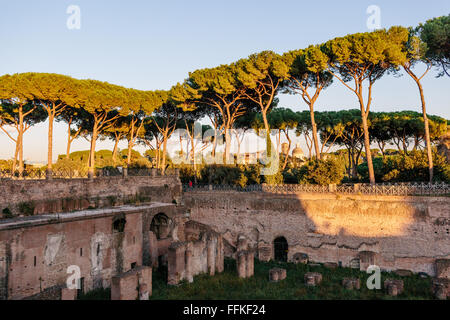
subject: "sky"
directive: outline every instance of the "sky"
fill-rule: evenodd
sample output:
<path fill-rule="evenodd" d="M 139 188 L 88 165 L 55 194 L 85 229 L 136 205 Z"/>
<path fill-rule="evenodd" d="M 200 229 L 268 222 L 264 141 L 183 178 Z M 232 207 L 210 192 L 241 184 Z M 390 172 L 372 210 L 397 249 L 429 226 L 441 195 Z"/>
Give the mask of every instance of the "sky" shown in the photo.
<path fill-rule="evenodd" d="M 69 75 L 80 79 L 91 78 L 143 90 L 168 89 L 177 82 L 181 82 L 194 70 L 229 63 L 263 50 L 271 50 L 280 53 L 324 42 L 335 37 L 352 33 L 369 31 L 367 21 L 371 15 L 366 12 L 370 5 L 379 6 L 381 27 L 386 28 L 395 25 L 414 26 L 431 18 L 450 14 L 450 0 L 431 0 L 427 1 L 405 0 L 387 1 L 381 0 L 301 1 L 229 0 L 225 1 L 199 0 L 183 1 L 121 0 L 16 0 L 12 1 L 0 0 L 0 38 L 2 45 L 0 52 L 0 75 L 24 72 L 49 72 Z M 413 80 L 407 75 L 399 77 L 387 76 L 378 81 L 374 86 L 372 111 L 420 110 L 420 102 L 417 88 Z M 450 119 L 450 78 L 436 78 L 437 73 L 434 69 L 423 80 L 428 112 Z M 358 108 L 356 97 L 340 83 L 336 82 L 322 93 L 316 105 L 317 111 Z M 44 162 L 47 156 L 47 131 L 48 123 L 44 122 L 30 129 L 24 137 L 24 157 L 31 162 Z M 66 151 L 66 124 L 56 122 L 54 142 L 55 158 Z M 0 159 L 12 158 L 14 151 L 14 144 L 5 134 L 0 132 Z M 279 106 L 291 108 L 296 111 L 307 110 L 299 96 L 281 96 Z M 74 12 L 66 11 L 72 4 L 80 8 L 80 29 L 69 29 L 67 24 Z M 73 143 L 72 151 L 88 149 L 89 143 L 81 138 Z M 112 142 L 100 140 L 96 149 L 112 149 Z M 423 70 L 423 66 L 418 66 L 417 71 Z M 121 148 L 127 147 L 123 142 Z"/>

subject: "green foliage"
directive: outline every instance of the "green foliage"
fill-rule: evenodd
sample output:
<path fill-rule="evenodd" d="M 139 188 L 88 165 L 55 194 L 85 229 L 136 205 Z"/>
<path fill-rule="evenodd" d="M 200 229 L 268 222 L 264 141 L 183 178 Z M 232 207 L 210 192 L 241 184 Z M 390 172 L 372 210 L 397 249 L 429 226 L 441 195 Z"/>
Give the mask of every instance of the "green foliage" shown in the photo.
<path fill-rule="evenodd" d="M 20 202 L 18 205 L 18 211 L 26 216 L 30 216 L 34 214 L 35 205 L 34 202 L 30 201 L 26 201 L 24 202 Z"/>
<path fill-rule="evenodd" d="M 342 163 L 338 161 L 334 158 L 323 160 L 312 160 L 308 161 L 305 165 L 300 168 L 297 173 L 298 183 L 305 184 L 317 184 L 322 185 L 335 184 L 339 184 L 343 180 L 344 176 L 344 168 Z"/>
<path fill-rule="evenodd" d="M 442 69 L 440 76 L 445 74 L 450 77 L 450 70 L 449 72 L 450 64 L 450 14 L 448 15 L 435 18 L 428 20 L 425 24 L 420 24 L 417 30 L 422 41 L 426 43 L 427 50 L 426 53 L 426 57 L 432 61 L 434 65 Z"/>
<path fill-rule="evenodd" d="M 385 159 L 379 158 L 374 159 L 374 167 L 376 176 L 380 181 L 387 182 L 425 182 L 429 180 L 428 161 L 426 152 L 422 151 L 410 151 L 407 156 L 403 153 L 401 154 L 386 156 Z M 434 151 L 433 155 L 434 171 L 434 180 L 437 181 L 450 182 L 450 164 L 446 163 L 445 158 Z M 363 180 L 368 179 L 367 167 L 366 162 L 358 166 L 358 172 Z"/>
<path fill-rule="evenodd" d="M 284 181 L 282 171 L 278 170 L 276 174 L 272 175 L 264 175 L 264 180 L 266 184 L 273 185 L 280 185 L 284 183 Z"/>

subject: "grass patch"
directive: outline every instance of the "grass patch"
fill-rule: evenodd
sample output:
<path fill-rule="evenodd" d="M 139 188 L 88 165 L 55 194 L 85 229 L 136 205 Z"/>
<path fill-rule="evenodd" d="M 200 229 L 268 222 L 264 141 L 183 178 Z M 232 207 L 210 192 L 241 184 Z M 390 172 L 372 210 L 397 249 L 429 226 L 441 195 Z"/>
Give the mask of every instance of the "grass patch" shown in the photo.
<path fill-rule="evenodd" d="M 184 299 L 215 300 L 221 299 L 227 300 L 265 299 L 272 300 L 306 300 L 347 299 L 355 300 L 362 299 L 366 300 L 381 299 L 433 299 L 431 291 L 431 279 L 413 275 L 409 277 L 400 277 L 392 273 L 382 272 L 381 279 L 382 286 L 385 279 L 389 278 L 400 279 L 404 281 L 404 292 L 396 297 L 391 297 L 386 294 L 383 288 L 379 290 L 367 290 L 366 282 L 369 275 L 356 269 L 346 268 L 329 269 L 322 266 L 313 267 L 299 264 L 272 262 L 260 262 L 255 259 L 255 276 L 248 279 L 241 279 L 237 277 L 235 261 L 230 259 L 225 259 L 225 272 L 212 277 L 205 275 L 196 276 L 193 283 L 183 283 L 176 287 L 168 286 L 165 279 L 155 272 L 153 278 L 153 295 L 150 299 L 186 300 Z M 322 283 L 316 287 L 307 287 L 304 283 L 304 274 L 311 271 L 320 272 L 323 276 Z M 273 266 L 287 269 L 287 279 L 274 283 L 268 281 L 269 271 Z M 342 286 L 341 282 L 344 277 L 358 277 L 361 282 L 361 290 L 347 290 Z"/>
<path fill-rule="evenodd" d="M 289 263 L 272 262 L 261 262 L 255 260 L 255 276 L 248 279 L 241 279 L 237 277 L 235 260 L 225 258 L 225 271 L 212 277 L 205 274 L 196 276 L 193 283 L 182 282 L 179 286 L 167 286 L 167 273 L 162 270 L 153 272 L 153 294 L 150 300 L 247 300 L 251 299 L 284 300 L 377 300 L 386 299 L 390 300 L 399 299 L 423 300 L 434 299 L 431 290 L 431 278 L 421 278 L 418 274 L 407 277 L 401 277 L 391 273 L 382 272 L 381 279 L 381 287 L 386 278 L 400 279 L 404 280 L 404 292 L 396 297 L 389 297 L 383 288 L 379 290 L 367 290 L 366 282 L 369 275 L 356 269 L 346 268 L 329 269 L 322 266 L 314 266 Z M 304 283 L 304 274 L 311 271 L 320 272 L 323 276 L 322 283 L 316 287 L 307 287 Z M 287 278 L 279 282 L 269 282 L 268 278 L 269 270 L 274 267 L 279 267 L 287 269 Z M 86 300 L 110 300 L 110 289 L 100 289 L 86 294 L 82 298 Z M 347 290 L 340 284 L 344 277 L 358 277 L 361 282 L 361 290 Z"/>

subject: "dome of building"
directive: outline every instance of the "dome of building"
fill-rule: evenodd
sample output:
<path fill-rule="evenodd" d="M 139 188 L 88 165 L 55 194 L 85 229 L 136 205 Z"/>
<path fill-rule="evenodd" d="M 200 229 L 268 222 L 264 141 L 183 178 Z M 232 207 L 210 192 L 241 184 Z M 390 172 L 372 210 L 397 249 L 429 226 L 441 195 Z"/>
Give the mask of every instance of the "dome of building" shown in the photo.
<path fill-rule="evenodd" d="M 296 144 L 296 146 L 293 150 L 292 153 L 292 157 L 294 158 L 301 159 L 305 157 L 302 149 L 301 149 L 299 144 Z"/>

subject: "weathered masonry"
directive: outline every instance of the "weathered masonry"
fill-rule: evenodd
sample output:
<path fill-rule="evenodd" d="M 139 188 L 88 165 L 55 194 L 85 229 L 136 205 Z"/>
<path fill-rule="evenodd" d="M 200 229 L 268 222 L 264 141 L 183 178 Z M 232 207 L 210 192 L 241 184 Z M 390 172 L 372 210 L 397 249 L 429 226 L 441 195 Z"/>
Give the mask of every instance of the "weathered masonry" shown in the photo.
<path fill-rule="evenodd" d="M 237 260 L 237 276 L 247 278 L 253 275 L 254 257 L 265 261 L 269 260 L 326 262 L 363 269 L 374 263 L 386 270 L 406 269 L 416 272 L 424 272 L 442 279 L 450 279 L 450 197 L 414 197 L 300 193 L 288 192 L 282 194 L 265 191 L 249 192 L 221 191 L 190 191 L 183 194 L 179 176 L 162 176 L 104 177 L 95 179 L 49 180 L 0 180 L 0 208 L 2 215 L 0 222 L 0 299 L 74 299 L 76 295 L 93 289 L 111 287 L 111 299 L 148 299 L 152 293 L 152 268 L 162 265 L 168 268 L 168 283 L 175 285 L 183 280 L 192 281 L 194 276 L 201 273 L 213 275 L 224 270 L 224 255 Z M 76 266 L 80 272 L 80 288 L 76 291 L 67 287 L 67 281 Z"/>
<path fill-rule="evenodd" d="M 178 176 L 137 177 L 110 177 L 91 179 L 23 181 L 3 180 L 0 184 L 0 189 L 2 193 L 0 209 L 9 213 L 13 217 L 0 219 L 0 299 L 59 299 L 70 275 L 68 271 L 70 266 L 79 267 L 81 275 L 79 293 L 102 287 L 111 287 L 111 278 L 145 266 L 152 267 L 167 261 L 168 248 L 172 242 L 184 238 L 185 209 L 178 204 L 181 200 L 181 187 Z M 151 287 L 145 290 L 151 293 Z"/>
<path fill-rule="evenodd" d="M 295 254 L 306 254 L 312 262 L 332 262 L 345 266 L 362 267 L 375 264 L 386 270 L 406 269 L 416 272 L 425 272 L 431 275 L 436 275 L 435 263 L 437 259 L 450 259 L 450 197 L 413 197 L 325 194 L 300 193 L 280 194 L 261 192 L 214 191 L 210 192 L 191 191 L 184 194 L 185 205 L 191 212 L 191 219 L 208 225 L 223 235 L 224 240 L 235 247 L 239 234 L 248 238 L 251 246 L 257 253 L 259 260 L 279 259 L 293 261 Z M 283 256 L 287 250 L 287 258 Z"/>
<path fill-rule="evenodd" d="M 36 295 L 44 295 L 57 300 L 60 288 L 64 288 L 69 275 L 67 271 L 69 266 L 79 266 L 81 273 L 81 290 L 86 291 L 102 287 L 110 287 L 111 277 L 143 265 L 151 265 L 152 251 L 165 254 L 174 235 L 168 234 L 150 246 L 152 220 L 159 214 L 163 214 L 168 218 L 170 230 L 176 230 L 178 236 L 183 232 L 181 228 L 173 228 L 178 224 L 182 225 L 182 217 L 178 213 L 178 209 L 174 204 L 154 203 L 149 205 L 137 206 L 126 206 L 108 209 L 89 210 L 63 214 L 49 214 L 0 224 L 0 299 L 19 299 Z"/>

